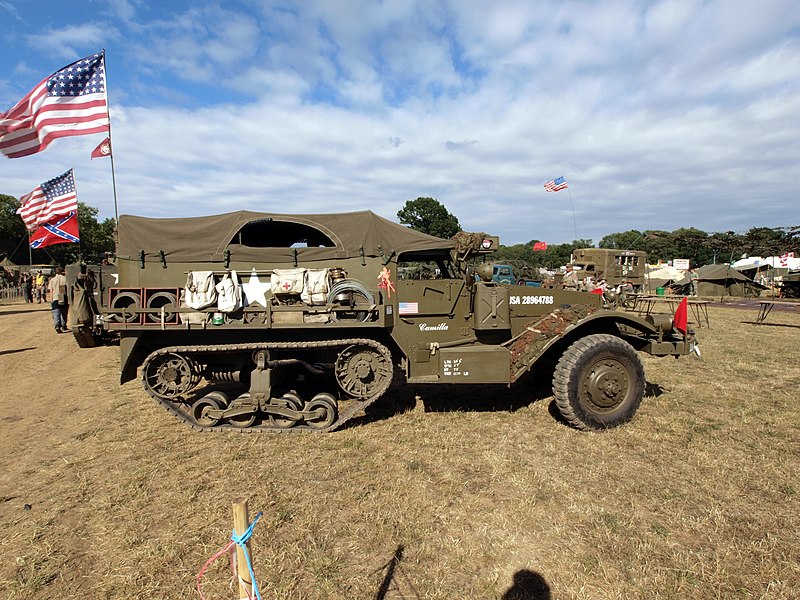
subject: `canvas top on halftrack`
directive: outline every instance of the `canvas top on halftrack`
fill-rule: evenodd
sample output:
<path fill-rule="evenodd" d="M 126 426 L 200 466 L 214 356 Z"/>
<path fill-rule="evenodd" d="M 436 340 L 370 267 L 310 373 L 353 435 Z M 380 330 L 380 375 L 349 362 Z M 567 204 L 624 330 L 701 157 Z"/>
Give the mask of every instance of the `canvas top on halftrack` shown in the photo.
<path fill-rule="evenodd" d="M 605 429 L 630 420 L 644 394 L 645 375 L 638 351 L 658 356 L 685 356 L 695 348 L 694 333 L 677 333 L 668 315 L 653 315 L 646 318 L 605 308 L 602 295 L 475 280 L 475 266 L 498 248 L 498 237 L 464 232 L 449 240 L 424 235 L 366 211 L 334 214 L 290 215 L 241 211 L 208 217 L 156 219 L 124 215 L 119 220 L 118 285 L 107 290 L 94 322 L 119 335 L 122 383 L 140 375 L 145 390 L 164 408 L 198 430 L 334 430 L 385 393 L 396 374 L 412 384 L 512 384 L 536 366 L 549 363 L 555 402 L 567 421 L 581 429 Z"/>

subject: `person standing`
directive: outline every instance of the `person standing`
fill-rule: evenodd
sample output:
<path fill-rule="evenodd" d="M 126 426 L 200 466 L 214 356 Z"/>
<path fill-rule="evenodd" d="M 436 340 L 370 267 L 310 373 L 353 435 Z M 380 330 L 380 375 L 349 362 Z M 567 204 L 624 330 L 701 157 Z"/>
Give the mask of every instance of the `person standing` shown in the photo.
<path fill-rule="evenodd" d="M 699 279 L 699 275 L 697 273 L 695 268 L 690 268 L 689 271 L 690 295 L 693 296 L 697 296 L 697 284 Z"/>
<path fill-rule="evenodd" d="M 38 270 L 35 279 L 35 291 L 38 304 L 41 303 L 43 299 L 46 301 L 45 284 L 45 277 L 41 270 Z"/>
<path fill-rule="evenodd" d="M 26 303 L 33 303 L 33 279 L 30 273 L 24 273 L 22 277 L 22 282 L 23 292 L 24 298 Z"/>
<path fill-rule="evenodd" d="M 57 267 L 56 274 L 50 281 L 48 285 L 51 299 L 51 309 L 56 333 L 68 332 L 67 323 L 68 302 L 67 295 L 67 281 L 62 267 Z"/>
<path fill-rule="evenodd" d="M 566 271 L 562 279 L 562 288 L 569 290 L 577 291 L 579 287 L 579 280 L 577 272 L 574 269 L 572 264 L 566 264 Z"/>

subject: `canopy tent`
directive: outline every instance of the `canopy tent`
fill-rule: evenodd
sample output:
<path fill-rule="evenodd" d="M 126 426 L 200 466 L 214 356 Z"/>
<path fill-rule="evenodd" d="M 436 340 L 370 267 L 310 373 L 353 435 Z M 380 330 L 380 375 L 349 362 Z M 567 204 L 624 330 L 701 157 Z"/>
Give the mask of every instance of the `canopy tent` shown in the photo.
<path fill-rule="evenodd" d="M 758 297 L 763 290 L 768 288 L 756 282 L 731 266 L 724 264 L 713 264 L 700 267 L 697 271 L 698 277 L 697 290 L 698 296 L 721 296 Z M 688 276 L 675 283 L 675 287 L 679 288 L 681 293 L 687 293 L 689 289 L 689 280 Z"/>
<path fill-rule="evenodd" d="M 647 272 L 646 277 L 647 286 L 651 291 L 661 287 L 665 287 L 669 286 L 675 282 L 681 280 L 685 275 L 685 271 L 668 265 L 659 265 L 659 266 Z"/>
<path fill-rule="evenodd" d="M 7 255 L 2 255 L 3 257 L 1 261 L 0 259 L 0 266 L 2 266 L 10 269 L 13 268 L 17 268 L 18 266 L 17 264 L 12 262 L 8 257 Z"/>
<path fill-rule="evenodd" d="M 731 266 L 738 269 L 741 265 L 753 265 L 762 267 L 769 266 L 775 268 L 782 268 L 790 270 L 796 270 L 800 269 L 800 258 L 787 255 L 781 256 L 772 256 L 764 258 L 759 256 L 746 257 L 732 263 Z"/>
<path fill-rule="evenodd" d="M 768 264 L 764 265 L 754 264 L 742 264 L 734 267 L 738 271 L 754 281 L 763 284 L 765 281 L 772 280 L 775 274 L 775 269 Z"/>

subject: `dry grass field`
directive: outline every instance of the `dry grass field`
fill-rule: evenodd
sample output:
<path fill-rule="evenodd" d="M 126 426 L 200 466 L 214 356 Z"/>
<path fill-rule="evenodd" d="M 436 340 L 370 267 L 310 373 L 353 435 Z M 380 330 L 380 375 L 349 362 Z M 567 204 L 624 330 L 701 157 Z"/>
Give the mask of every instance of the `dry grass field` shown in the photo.
<path fill-rule="evenodd" d="M 69 335 L 55 335 L 46 305 L 0 305 L 0 597 L 19 599 L 196 599 L 195 578 L 203 563 L 230 539 L 232 500 L 247 497 L 251 513 L 264 511 L 253 537 L 254 566 L 263 599 L 730 599 L 795 599 L 800 592 L 800 311 L 772 313 L 764 326 L 753 325 L 756 309 L 711 307 L 711 328 L 700 329 L 702 358 L 645 359 L 649 394 L 631 424 L 599 434 L 572 430 L 555 417 L 548 390 L 537 387 L 400 387 L 392 390 L 380 408 L 335 434 L 206 434 L 193 431 L 158 408 L 136 381 L 118 387 L 117 347 L 80 350 Z M 224 558 L 206 572 L 203 589 L 208 599 L 234 599 Z M 425 400 L 414 406 L 415 393 Z"/>

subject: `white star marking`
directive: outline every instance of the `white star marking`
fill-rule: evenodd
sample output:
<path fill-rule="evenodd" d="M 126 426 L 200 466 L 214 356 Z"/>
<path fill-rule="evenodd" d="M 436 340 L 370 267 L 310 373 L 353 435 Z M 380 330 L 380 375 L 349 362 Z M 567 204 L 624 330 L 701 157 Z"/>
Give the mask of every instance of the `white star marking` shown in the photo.
<path fill-rule="evenodd" d="M 267 302 L 265 295 L 271 291 L 271 282 L 261 282 L 253 268 L 248 282 L 242 282 L 242 288 L 244 295 L 244 305 L 259 304 L 265 308 L 267 307 Z"/>

